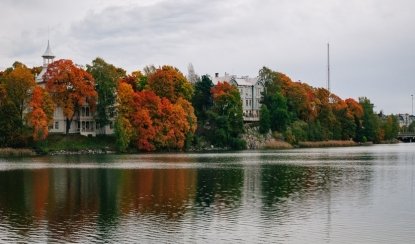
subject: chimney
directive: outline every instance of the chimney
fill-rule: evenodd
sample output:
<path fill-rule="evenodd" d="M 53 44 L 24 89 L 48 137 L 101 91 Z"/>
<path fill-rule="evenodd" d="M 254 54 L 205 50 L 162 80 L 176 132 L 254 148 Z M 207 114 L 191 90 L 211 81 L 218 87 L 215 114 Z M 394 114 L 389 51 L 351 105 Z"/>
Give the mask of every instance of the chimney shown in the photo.
<path fill-rule="evenodd" d="M 215 73 L 215 78 L 218 78 L 219 77 L 219 73 Z"/>

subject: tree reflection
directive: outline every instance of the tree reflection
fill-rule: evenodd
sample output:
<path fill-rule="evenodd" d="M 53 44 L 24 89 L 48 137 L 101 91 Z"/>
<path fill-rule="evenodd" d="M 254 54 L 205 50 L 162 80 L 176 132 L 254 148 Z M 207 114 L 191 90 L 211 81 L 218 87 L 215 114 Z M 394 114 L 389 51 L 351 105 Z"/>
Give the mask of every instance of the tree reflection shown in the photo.
<path fill-rule="evenodd" d="M 200 169 L 198 172 L 198 176 L 196 202 L 197 206 L 201 206 L 205 211 L 213 206 L 218 206 L 235 208 L 239 206 L 241 198 L 243 187 L 244 174 L 242 168 L 236 168 L 224 169 Z"/>
<path fill-rule="evenodd" d="M 123 172 L 123 178 L 121 194 L 121 207 L 124 214 L 134 213 L 163 215 L 169 218 L 177 218 L 183 215 L 186 209 L 186 205 L 192 200 L 196 190 L 196 181 L 197 175 L 196 170 L 192 169 L 143 169 L 139 170 L 131 170 Z"/>

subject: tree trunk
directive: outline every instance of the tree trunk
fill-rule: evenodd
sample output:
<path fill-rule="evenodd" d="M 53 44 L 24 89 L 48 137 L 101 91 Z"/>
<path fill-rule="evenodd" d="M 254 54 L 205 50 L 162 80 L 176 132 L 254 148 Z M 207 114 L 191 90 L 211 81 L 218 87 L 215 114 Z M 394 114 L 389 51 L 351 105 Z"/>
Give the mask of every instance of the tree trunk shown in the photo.
<path fill-rule="evenodd" d="M 73 119 L 70 120 L 69 118 L 66 118 L 66 134 L 68 135 L 69 134 L 69 130 Z"/>

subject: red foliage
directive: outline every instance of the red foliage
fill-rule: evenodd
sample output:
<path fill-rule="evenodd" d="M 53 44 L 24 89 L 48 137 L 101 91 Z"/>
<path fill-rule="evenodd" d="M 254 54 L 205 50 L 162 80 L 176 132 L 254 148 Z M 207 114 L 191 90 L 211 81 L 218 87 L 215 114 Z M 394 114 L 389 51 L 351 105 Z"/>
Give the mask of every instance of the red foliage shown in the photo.
<path fill-rule="evenodd" d="M 49 65 L 44 77 L 46 81 L 46 89 L 51 94 L 53 99 L 56 104 L 64 109 L 64 115 L 71 121 L 75 113 L 76 109 L 88 103 L 93 110 L 95 106 L 97 94 L 95 90 L 95 83 L 93 78 L 89 73 L 77 66 L 70 60 L 62 60 L 64 59 L 53 62 Z"/>

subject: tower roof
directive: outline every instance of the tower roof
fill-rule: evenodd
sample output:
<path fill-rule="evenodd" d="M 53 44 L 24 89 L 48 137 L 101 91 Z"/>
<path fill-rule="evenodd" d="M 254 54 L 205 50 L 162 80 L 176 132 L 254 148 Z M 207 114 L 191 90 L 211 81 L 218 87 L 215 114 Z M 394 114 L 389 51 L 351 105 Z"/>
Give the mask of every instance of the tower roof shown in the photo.
<path fill-rule="evenodd" d="M 41 56 L 44 58 L 51 58 L 53 59 L 55 57 L 51 50 L 49 41 L 48 39 L 48 43 L 45 53 Z"/>

